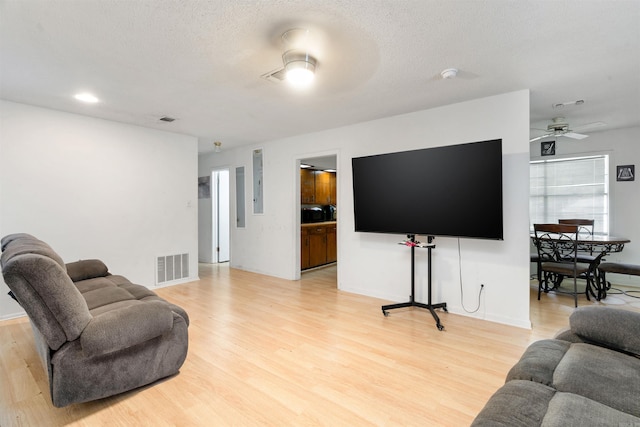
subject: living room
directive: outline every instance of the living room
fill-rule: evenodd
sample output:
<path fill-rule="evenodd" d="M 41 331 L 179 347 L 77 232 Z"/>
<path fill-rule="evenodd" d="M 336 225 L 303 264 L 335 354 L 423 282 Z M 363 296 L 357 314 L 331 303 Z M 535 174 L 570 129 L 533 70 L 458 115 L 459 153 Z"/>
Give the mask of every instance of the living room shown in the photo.
<path fill-rule="evenodd" d="M 529 161 L 539 157 L 540 144 L 529 142 L 535 91 L 524 85 L 517 89 L 450 101 L 445 104 L 403 112 L 233 146 L 224 139 L 221 152 L 199 152 L 199 145 L 210 143 L 210 137 L 200 139 L 177 128 L 135 125 L 119 119 L 116 111 L 111 119 L 92 117 L 76 107 L 50 108 L 13 98 L 0 101 L 1 120 L 0 159 L 0 235 L 26 231 L 48 242 L 68 261 L 90 258 L 103 259 L 113 270 L 137 283 L 158 289 L 155 260 L 160 256 L 189 253 L 188 276 L 174 282 L 181 287 L 200 279 L 198 261 L 197 177 L 209 174 L 213 168 L 244 166 L 249 177 L 253 149 L 264 150 L 264 214 L 251 214 L 251 187 L 246 192 L 247 219 L 245 228 L 231 227 L 231 269 L 262 274 L 266 287 L 272 278 L 294 281 L 300 279 L 299 253 L 298 160 L 334 154 L 338 161 L 338 197 L 341 213 L 338 231 L 337 290 L 387 301 L 404 301 L 409 293 L 410 274 L 407 248 L 396 244 L 406 236 L 374 235 L 353 232 L 353 201 L 350 166 L 352 157 L 501 138 L 503 142 L 504 200 L 504 241 L 484 241 L 436 237 L 434 255 L 434 299 L 447 302 L 451 316 L 471 318 L 484 328 L 501 328 L 503 323 L 527 331 L 531 326 L 530 308 L 529 217 L 528 205 Z M 611 165 L 638 164 L 640 125 L 598 130 L 582 141 L 563 140 L 557 146 L 556 156 L 601 152 L 610 153 Z M 611 232 L 631 239 L 631 244 L 610 260 L 632 262 L 640 259 L 640 225 L 635 217 L 640 208 L 636 181 L 620 183 L 611 180 Z M 416 261 L 417 299 L 426 298 L 426 255 L 419 253 Z M 0 299 L 0 320 L 13 319 L 23 313 L 14 301 L 5 296 Z M 477 313 L 467 314 L 462 306 L 476 301 L 481 283 L 485 285 Z M 430 319 L 424 317 L 412 326 L 434 329 Z M 377 300 L 370 309 L 382 317 Z M 638 84 L 637 79 L 628 81 L 631 93 Z M 194 340 L 207 332 L 195 328 Z M 461 276 L 464 280 L 465 301 L 460 291 Z M 638 285 L 633 278 L 621 278 L 631 285 Z M 630 60 L 630 69 L 637 70 L 637 61 Z M 452 324 L 471 325 L 460 319 Z M 9 290 L 1 283 L 2 296 Z"/>

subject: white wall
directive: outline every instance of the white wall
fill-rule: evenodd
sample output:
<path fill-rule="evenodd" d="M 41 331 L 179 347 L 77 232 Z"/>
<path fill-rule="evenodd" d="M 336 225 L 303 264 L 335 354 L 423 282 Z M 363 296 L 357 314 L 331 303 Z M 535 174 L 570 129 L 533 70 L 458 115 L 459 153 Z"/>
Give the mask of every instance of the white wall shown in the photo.
<path fill-rule="evenodd" d="M 101 258 L 113 273 L 121 274 L 134 282 L 153 287 L 156 279 L 155 256 L 190 253 L 190 280 L 197 279 L 197 138 L 14 103 L 0 100 L 0 235 L 21 232 L 30 233 L 50 244 L 66 262 L 90 258 Z M 8 290 L 4 282 L 0 282 L 0 319 L 22 314 L 18 305 L 6 296 Z"/>
<path fill-rule="evenodd" d="M 212 211 L 213 206 L 211 197 L 198 199 L 198 261 L 204 263 L 214 263 L 213 255 L 213 234 Z M 199 177 L 203 177 L 203 175 L 199 175 Z"/>
<path fill-rule="evenodd" d="M 231 266 L 289 279 L 299 278 L 299 178 L 298 159 L 336 153 L 338 160 L 338 289 L 398 302 L 407 301 L 410 290 L 410 258 L 408 249 L 396 243 L 405 236 L 354 233 L 351 169 L 351 158 L 365 155 L 471 142 L 499 138 L 503 139 L 504 227 L 505 241 L 460 239 L 465 302 L 466 308 L 475 308 L 480 283 L 485 284 L 480 310 L 472 316 L 529 328 L 529 241 L 528 228 L 529 94 L 527 90 L 506 94 L 290 138 L 268 142 L 255 147 L 247 147 L 201 156 L 199 162 L 200 176 L 221 165 L 244 166 L 247 174 L 251 173 L 251 153 L 254 148 L 264 148 L 265 213 L 255 216 L 251 210 L 251 187 L 246 190 L 247 222 L 245 230 L 232 227 Z M 450 312 L 466 314 L 461 304 L 457 239 L 436 237 L 436 249 L 433 253 L 433 302 L 447 302 Z M 419 301 L 426 300 L 426 251 L 418 252 L 416 262 L 416 296 Z M 372 310 L 380 310 L 380 306 L 372 306 Z M 251 182 L 249 174 L 245 182 Z"/>
<path fill-rule="evenodd" d="M 594 154 L 608 154 L 610 158 L 610 235 L 629 238 L 631 243 L 627 244 L 622 252 L 609 254 L 606 258 L 607 261 L 640 264 L 640 189 L 640 177 L 636 177 L 635 181 L 621 182 L 616 182 L 616 165 L 635 165 L 637 175 L 640 171 L 640 126 L 622 129 L 598 131 L 593 133 L 587 132 L 589 137 L 582 140 L 575 140 L 568 138 L 559 138 L 556 145 L 556 158 L 570 157 Z M 618 284 L 636 285 L 640 287 L 640 277 L 624 275 L 607 275 L 608 279 L 614 280 Z M 531 143 L 530 152 L 531 159 L 540 160 L 540 142 Z"/>

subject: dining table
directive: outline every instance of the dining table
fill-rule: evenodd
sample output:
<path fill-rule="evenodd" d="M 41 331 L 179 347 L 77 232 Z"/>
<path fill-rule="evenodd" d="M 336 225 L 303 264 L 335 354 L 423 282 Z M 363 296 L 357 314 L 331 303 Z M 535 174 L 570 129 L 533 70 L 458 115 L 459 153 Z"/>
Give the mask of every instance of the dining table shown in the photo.
<path fill-rule="evenodd" d="M 621 252 L 626 244 L 630 243 L 630 239 L 624 237 L 614 236 L 606 234 L 579 234 L 576 239 L 578 252 L 588 253 L 594 256 L 593 260 L 589 264 L 589 274 L 594 278 L 593 282 L 596 288 L 597 293 L 593 295 L 598 301 L 605 298 L 608 285 L 602 281 L 598 269 L 599 264 L 603 261 L 604 257 L 611 253 Z M 535 241 L 536 237 L 534 233 L 529 234 L 533 240 L 535 246 Z M 544 238 L 553 238 L 551 235 Z"/>

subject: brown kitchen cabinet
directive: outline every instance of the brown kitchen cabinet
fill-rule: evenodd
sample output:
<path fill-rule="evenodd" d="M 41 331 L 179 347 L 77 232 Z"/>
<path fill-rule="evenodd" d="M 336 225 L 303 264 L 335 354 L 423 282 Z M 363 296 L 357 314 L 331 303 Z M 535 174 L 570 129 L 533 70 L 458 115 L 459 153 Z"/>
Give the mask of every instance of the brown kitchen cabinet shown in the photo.
<path fill-rule="evenodd" d="M 337 261 L 336 223 L 324 223 L 322 224 L 307 225 L 302 227 L 301 236 L 301 269 L 304 270 Z"/>
<path fill-rule="evenodd" d="M 330 181 L 330 200 L 329 204 L 334 205 L 338 204 L 337 203 L 337 194 L 336 177 L 336 173 L 329 173 Z"/>
<path fill-rule="evenodd" d="M 323 205 L 331 204 L 330 189 L 330 173 L 323 171 L 315 171 L 315 203 Z"/>
<path fill-rule="evenodd" d="M 326 225 L 326 245 L 327 263 L 336 262 L 337 260 L 337 228 L 335 224 L 333 225 Z"/>
<path fill-rule="evenodd" d="M 301 177 L 300 175 L 301 197 L 301 203 L 306 204 L 315 203 L 315 174 L 313 170 L 307 169 L 300 169 Z"/>
<path fill-rule="evenodd" d="M 313 267 L 325 264 L 327 263 L 326 244 L 326 227 L 322 226 L 317 226 L 309 229 L 310 258 L 310 267 Z"/>
<path fill-rule="evenodd" d="M 306 169 L 300 169 L 301 204 L 306 204 L 335 205 L 337 200 L 336 193 L 336 173 Z"/>

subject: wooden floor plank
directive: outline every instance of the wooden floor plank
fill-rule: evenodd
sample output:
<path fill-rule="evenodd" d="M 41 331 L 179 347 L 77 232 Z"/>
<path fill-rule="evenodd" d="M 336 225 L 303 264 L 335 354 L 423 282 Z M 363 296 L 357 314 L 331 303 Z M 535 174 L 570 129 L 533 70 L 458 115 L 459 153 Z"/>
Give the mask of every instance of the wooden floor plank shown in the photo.
<path fill-rule="evenodd" d="M 51 426 L 211 426 L 312 426 L 361 425 L 384 426 L 467 426 L 494 392 L 503 384 L 507 371 L 517 361 L 528 344 L 539 339 L 551 337 L 564 326 L 573 309 L 573 297 L 546 293 L 539 302 L 534 282 L 530 283 L 532 331 L 447 313 L 439 313 L 446 330 L 438 331 L 429 312 L 421 309 L 396 309 L 388 318 L 381 315 L 380 306 L 389 302 L 336 290 L 336 266 L 305 272 L 300 281 L 289 281 L 229 268 L 227 264 L 201 265 L 199 281 L 157 290 L 161 296 L 185 308 L 191 317 L 189 354 L 179 374 L 149 386 L 99 401 L 59 408 L 51 406 L 46 376 L 39 361 L 27 318 L 0 321 L 0 425 L 4 427 L 44 425 Z M 603 304 L 640 311 L 640 300 L 613 294 L 603 303 L 580 301 L 580 305 Z"/>

